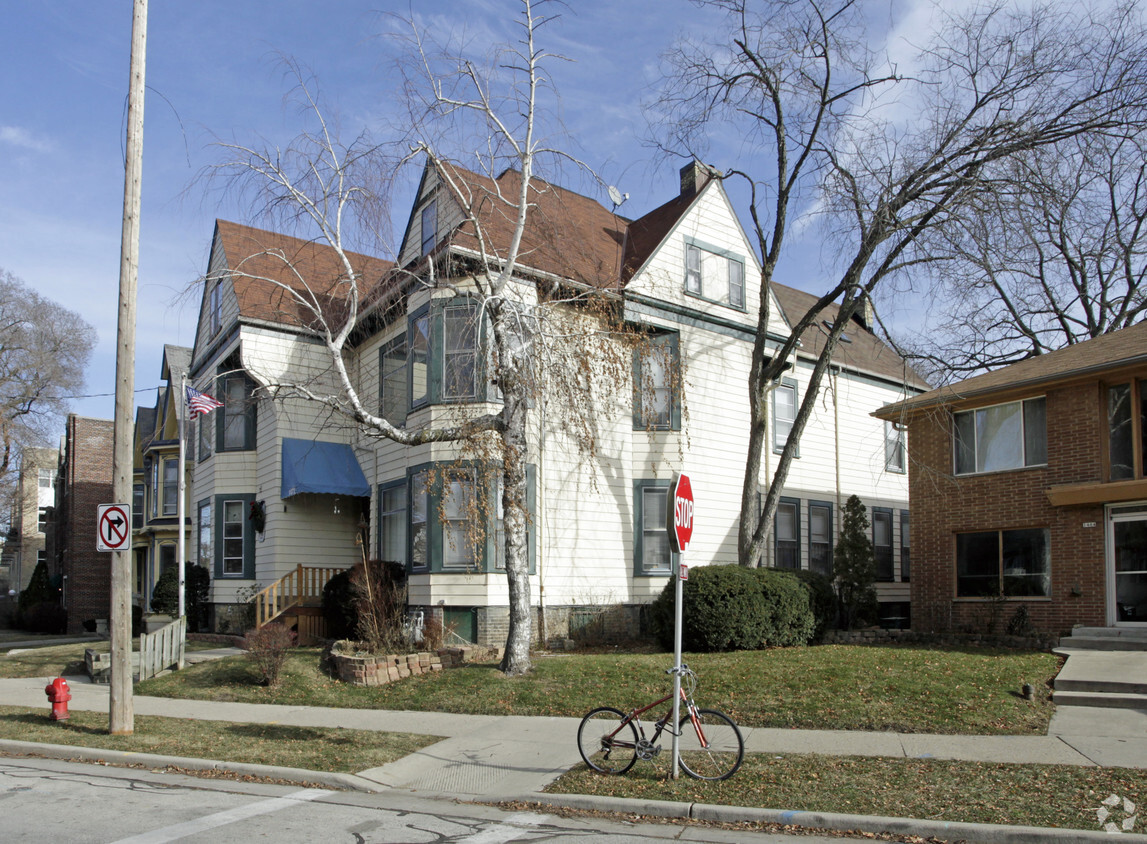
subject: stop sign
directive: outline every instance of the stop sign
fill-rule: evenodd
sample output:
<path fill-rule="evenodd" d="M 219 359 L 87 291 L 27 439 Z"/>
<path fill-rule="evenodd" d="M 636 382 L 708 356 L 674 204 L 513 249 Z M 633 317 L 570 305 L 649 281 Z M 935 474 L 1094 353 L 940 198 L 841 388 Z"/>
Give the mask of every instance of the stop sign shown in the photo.
<path fill-rule="evenodd" d="M 675 484 L 670 488 L 669 499 L 668 529 L 671 543 L 675 551 L 682 552 L 686 551 L 692 537 L 695 505 L 689 476 L 683 473 L 678 476 Z"/>

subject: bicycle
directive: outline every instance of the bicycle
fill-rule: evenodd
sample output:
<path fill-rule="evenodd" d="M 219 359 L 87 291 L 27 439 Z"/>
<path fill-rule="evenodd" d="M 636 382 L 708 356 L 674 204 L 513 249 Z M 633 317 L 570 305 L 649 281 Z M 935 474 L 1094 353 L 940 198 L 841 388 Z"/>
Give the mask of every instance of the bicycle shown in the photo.
<path fill-rule="evenodd" d="M 744 742 L 741 732 L 732 719 L 718 710 L 697 708 L 693 700 L 698 677 L 686 664 L 668 670 L 667 674 L 678 673 L 682 680 L 680 691 L 682 706 L 676 734 L 679 738 L 679 763 L 684 772 L 695 779 L 716 781 L 728 779 L 739 769 L 744 757 Z M 621 775 L 630 770 L 639 758 L 648 762 L 660 753 L 661 747 L 657 743 L 663 731 L 674 732 L 668 725 L 672 717 L 672 703 L 665 714 L 654 723 L 655 730 L 651 739 L 647 739 L 640 715 L 673 699 L 671 693 L 644 707 L 625 713 L 613 707 L 599 707 L 586 714 L 579 725 L 577 738 L 580 755 L 589 767 L 601 773 Z"/>

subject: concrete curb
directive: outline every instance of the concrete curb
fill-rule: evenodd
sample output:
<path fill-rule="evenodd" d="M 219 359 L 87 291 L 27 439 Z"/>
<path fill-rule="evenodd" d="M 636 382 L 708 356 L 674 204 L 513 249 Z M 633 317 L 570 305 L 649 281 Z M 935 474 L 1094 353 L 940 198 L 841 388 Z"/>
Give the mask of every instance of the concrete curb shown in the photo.
<path fill-rule="evenodd" d="M 746 808 L 682 802 L 652 801 L 581 795 L 532 793 L 503 798 L 502 800 L 605 812 L 724 822 L 760 822 L 839 831 L 884 832 L 923 837 L 955 838 L 987 844 L 1042 844 L 1046 842 L 1111 842 L 1112 835 L 1101 830 L 1096 831 L 933 821 L 919 819 Z M 1147 844 L 1147 835 L 1123 833 L 1115 840 L 1129 844 Z"/>
<path fill-rule="evenodd" d="M 387 791 L 386 787 L 356 775 L 247 763 L 240 763 L 83 747 L 11 740 L 0 740 L 0 755 L 19 755 L 63 759 L 79 759 L 89 762 L 102 762 L 110 764 L 140 764 L 152 767 L 173 767 L 191 770 L 230 772 L 238 775 L 288 780 L 329 787 L 336 790 L 376 793 Z"/>

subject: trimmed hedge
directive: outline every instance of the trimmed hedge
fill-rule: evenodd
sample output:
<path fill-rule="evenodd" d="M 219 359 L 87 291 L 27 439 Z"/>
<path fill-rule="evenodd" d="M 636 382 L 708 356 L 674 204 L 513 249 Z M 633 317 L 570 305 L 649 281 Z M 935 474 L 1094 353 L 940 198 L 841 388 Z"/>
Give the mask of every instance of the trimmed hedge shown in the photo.
<path fill-rule="evenodd" d="M 805 569 L 793 572 L 809 592 L 809 605 L 815 620 L 815 625 L 812 641 L 820 641 L 828 630 L 837 629 L 838 601 L 831 577 Z"/>
<path fill-rule="evenodd" d="M 751 650 L 764 647 L 806 644 L 815 632 L 816 621 L 810 606 L 809 592 L 791 572 L 766 569 L 750 569 L 735 565 L 717 565 L 692 568 L 683 587 L 683 615 L 682 638 L 683 649 L 693 651 Z M 673 643 L 674 587 L 672 578 L 651 607 L 650 615 L 652 630 L 664 647 L 671 648 Z"/>

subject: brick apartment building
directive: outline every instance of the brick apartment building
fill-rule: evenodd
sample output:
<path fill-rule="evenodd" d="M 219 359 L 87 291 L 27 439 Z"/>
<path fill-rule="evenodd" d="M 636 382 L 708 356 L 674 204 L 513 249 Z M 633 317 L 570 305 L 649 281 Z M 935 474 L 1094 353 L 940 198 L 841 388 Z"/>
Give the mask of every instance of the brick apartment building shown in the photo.
<path fill-rule="evenodd" d="M 114 423 L 109 420 L 92 419 L 71 414 L 67 419 L 64 452 L 61 460 L 56 518 L 58 564 L 63 577 L 64 604 L 68 619 L 68 633 L 83 630 L 83 622 L 90 619 L 108 619 L 110 615 L 110 579 L 111 555 L 96 550 L 98 504 L 112 503 Z"/>
<path fill-rule="evenodd" d="M 886 406 L 874 415 L 908 428 L 913 542 L 911 593 L 913 629 L 1001 630 L 1023 606 L 1035 630 L 1064 633 L 1074 626 L 1147 627 L 1147 322 L 1125 329 Z"/>

